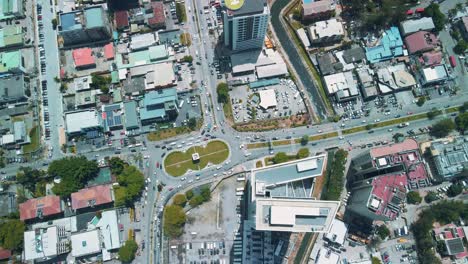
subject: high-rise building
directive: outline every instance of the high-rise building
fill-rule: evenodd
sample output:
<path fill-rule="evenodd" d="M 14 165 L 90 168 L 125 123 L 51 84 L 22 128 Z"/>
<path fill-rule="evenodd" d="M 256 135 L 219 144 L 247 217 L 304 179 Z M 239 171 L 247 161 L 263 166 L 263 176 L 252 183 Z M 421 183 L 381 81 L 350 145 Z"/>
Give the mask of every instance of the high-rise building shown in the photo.
<path fill-rule="evenodd" d="M 224 0 L 224 7 L 223 15 L 224 25 L 224 44 L 233 51 L 239 51 L 251 49 L 257 49 L 262 47 L 267 29 L 268 23 L 269 10 L 265 0 Z"/>

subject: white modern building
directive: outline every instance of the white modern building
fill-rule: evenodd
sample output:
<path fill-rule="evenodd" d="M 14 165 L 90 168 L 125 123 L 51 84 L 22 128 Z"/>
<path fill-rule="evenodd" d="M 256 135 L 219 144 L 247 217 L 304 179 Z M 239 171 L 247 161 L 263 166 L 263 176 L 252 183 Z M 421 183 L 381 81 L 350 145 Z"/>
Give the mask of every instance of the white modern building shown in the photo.
<path fill-rule="evenodd" d="M 268 24 L 269 10 L 265 0 L 225 0 L 224 3 L 223 19 L 224 33 L 224 44 L 233 51 L 239 51 L 251 49 L 258 49 L 262 48 L 267 30 Z"/>
<path fill-rule="evenodd" d="M 326 43 L 340 41 L 344 36 L 344 30 L 342 22 L 335 19 L 331 19 L 324 21 L 319 21 L 311 25 L 308 30 L 309 32 L 309 36 L 311 43 Z"/>

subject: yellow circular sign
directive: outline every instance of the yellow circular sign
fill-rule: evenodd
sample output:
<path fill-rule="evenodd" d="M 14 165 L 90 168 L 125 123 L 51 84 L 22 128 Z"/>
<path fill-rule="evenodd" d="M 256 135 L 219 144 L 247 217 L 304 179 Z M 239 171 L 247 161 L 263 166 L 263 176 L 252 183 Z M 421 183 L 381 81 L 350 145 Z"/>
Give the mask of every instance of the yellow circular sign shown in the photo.
<path fill-rule="evenodd" d="M 225 0 L 225 4 L 228 9 L 232 10 L 236 10 L 240 9 L 243 5 L 244 4 L 244 0 Z"/>

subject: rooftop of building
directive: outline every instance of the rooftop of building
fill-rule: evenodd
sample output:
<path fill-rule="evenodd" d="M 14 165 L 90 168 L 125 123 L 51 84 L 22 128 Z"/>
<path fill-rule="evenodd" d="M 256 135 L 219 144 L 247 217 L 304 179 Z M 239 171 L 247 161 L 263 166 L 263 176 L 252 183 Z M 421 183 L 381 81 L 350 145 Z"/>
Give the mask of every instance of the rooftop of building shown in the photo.
<path fill-rule="evenodd" d="M 84 233 L 73 234 L 71 237 L 71 246 L 72 250 L 71 253 L 73 257 L 79 257 L 94 254 L 101 252 L 101 241 L 100 237 L 99 230 L 91 230 L 93 231 L 82 232 Z"/>
<path fill-rule="evenodd" d="M 374 63 L 382 61 L 403 55 L 403 43 L 398 27 L 392 27 L 383 33 L 381 38 L 371 47 L 366 47 L 366 58 L 370 63 Z"/>
<path fill-rule="evenodd" d="M 99 185 L 83 189 L 82 189 L 77 192 L 71 194 L 72 208 L 74 210 L 80 209 L 97 206 L 105 204 L 112 203 L 114 199 L 112 193 L 112 189 L 110 185 Z"/>
<path fill-rule="evenodd" d="M 330 249 L 329 248 L 321 247 L 321 248 L 318 252 L 316 257 L 315 258 L 315 263 L 326 264 L 336 264 L 341 263 L 340 260 L 340 255 L 336 253 Z"/>
<path fill-rule="evenodd" d="M 433 34 L 429 32 L 425 31 L 419 31 L 417 32 L 407 36 L 405 39 L 406 46 L 408 49 L 410 54 L 413 54 L 418 52 L 430 50 L 438 46 L 439 45 L 439 41 L 437 37 Z"/>
<path fill-rule="evenodd" d="M 263 13 L 265 8 L 267 8 L 267 4 L 265 0 L 227 0 L 225 1 L 226 11 L 229 16 L 244 16 L 259 13 Z"/>
<path fill-rule="evenodd" d="M 422 69 L 422 75 L 426 83 L 434 82 L 447 79 L 448 78 L 448 74 L 446 66 L 443 64 L 434 66 L 430 67 L 427 67 Z"/>
<path fill-rule="evenodd" d="M 18 45 L 22 45 L 24 41 L 24 35 L 25 35 L 21 26 L 17 25 L 8 25 L 3 28 L 0 29 L 0 48 L 2 47 L 6 47 Z"/>
<path fill-rule="evenodd" d="M 128 129 L 135 128 L 139 126 L 138 119 L 138 115 L 137 110 L 136 110 L 138 105 L 136 101 L 126 101 L 128 102 L 124 102 L 124 111 L 125 127 Z"/>
<path fill-rule="evenodd" d="M 261 198 L 256 200 L 255 210 L 256 214 L 255 226 L 256 230 L 280 231 L 299 232 L 329 232 L 333 220 L 339 206 L 339 202 L 331 201 L 324 201 L 308 199 L 287 199 Z"/>
<path fill-rule="evenodd" d="M 61 204 L 60 197 L 54 195 L 46 196 L 27 200 L 26 202 L 19 204 L 20 218 L 22 221 L 36 218 L 40 218 L 61 213 L 63 211 Z"/>
<path fill-rule="evenodd" d="M 29 231 L 24 231 L 24 257 L 26 261 L 32 261 L 38 259 L 53 257 L 57 256 L 58 250 L 57 244 L 58 242 L 58 231 L 56 225 L 48 228 Z"/>
<path fill-rule="evenodd" d="M 341 245 L 344 245 L 346 237 L 347 237 L 348 230 L 348 226 L 342 221 L 337 219 L 333 219 L 331 226 L 331 228 L 329 232 L 325 234 L 325 238 L 330 241 Z"/>
<path fill-rule="evenodd" d="M 427 52 L 423 53 L 419 60 L 421 63 L 427 66 L 431 66 L 441 64 L 443 56 L 442 52 L 440 51 L 430 51 L 432 52 Z"/>
<path fill-rule="evenodd" d="M 333 36 L 340 35 L 344 35 L 344 30 L 342 22 L 337 20 L 338 19 L 333 18 L 328 20 L 323 21 L 319 21 L 315 23 L 309 27 L 309 34 L 312 40 L 314 40 Z"/>
<path fill-rule="evenodd" d="M 375 213 L 375 214 L 384 216 L 389 219 L 393 220 L 399 215 L 400 211 L 400 204 L 405 201 L 406 195 L 406 187 L 408 182 L 405 173 L 399 173 L 397 174 L 380 176 L 373 179 L 371 184 L 373 188 L 367 205 L 369 209 Z"/>
<path fill-rule="evenodd" d="M 100 6 L 93 6 L 91 7 L 85 8 L 84 12 L 84 16 L 86 20 L 86 27 L 89 28 L 102 27 L 106 26 L 105 23 L 105 18 L 106 14 L 104 12 L 103 8 Z"/>
<path fill-rule="evenodd" d="M 108 131 L 113 128 L 122 126 L 123 125 L 122 120 L 122 107 L 120 103 L 104 105 L 102 105 L 102 118 L 105 132 L 106 131 Z"/>
<path fill-rule="evenodd" d="M 83 67 L 96 64 L 96 60 L 94 56 L 93 57 L 93 52 L 91 48 L 80 48 L 72 51 L 73 60 L 74 60 L 75 67 Z"/>
<path fill-rule="evenodd" d="M 25 93 L 25 86 L 24 75 L 20 74 L 21 75 L 11 75 L 3 77 L 0 77 L 0 102 L 6 102 L 15 101 L 20 99 L 25 98 L 26 94 Z"/>
<path fill-rule="evenodd" d="M 22 54 L 21 50 L 17 50 L 13 51 L 9 51 L 0 53 L 0 73 L 8 72 L 11 69 L 21 67 L 22 63 Z"/>
<path fill-rule="evenodd" d="M 431 17 L 422 17 L 422 18 L 403 21 L 401 23 L 401 27 L 403 35 L 407 35 L 422 30 L 429 30 L 429 31 L 435 28 L 435 26 Z"/>
<path fill-rule="evenodd" d="M 115 20 L 117 28 L 124 28 L 129 26 L 129 15 L 127 10 L 119 10 L 114 13 Z"/>
<path fill-rule="evenodd" d="M 348 92 L 349 96 L 357 95 L 358 94 L 358 90 L 357 83 L 353 76 L 353 74 L 351 71 L 341 72 L 330 75 L 325 76 L 323 77 L 329 94 L 334 94 L 340 91 L 344 91 L 345 90 Z"/>
<path fill-rule="evenodd" d="M 464 170 L 465 164 L 468 164 L 468 137 L 455 137 L 457 138 L 444 139 L 435 141 L 431 143 L 431 153 L 434 158 L 434 160 L 438 173 L 442 176 L 448 177 L 453 176 L 460 173 Z"/>
<path fill-rule="evenodd" d="M 163 2 L 151 2 L 152 9 L 153 13 L 153 15 L 152 17 L 148 19 L 148 24 L 151 25 L 155 25 L 165 23 L 164 5 Z"/>
<path fill-rule="evenodd" d="M 370 150 L 370 154 L 372 158 L 377 158 L 390 155 L 398 154 L 418 150 L 418 143 L 413 139 L 405 139 L 403 142 L 390 144 L 389 145 L 373 148 Z"/>
<path fill-rule="evenodd" d="M 101 125 L 98 115 L 97 110 L 85 110 L 81 111 L 71 112 L 65 114 L 65 120 L 67 133 L 78 133 L 87 128 L 91 128 L 100 127 Z"/>
<path fill-rule="evenodd" d="M 304 14 L 304 16 L 306 16 L 323 13 L 324 12 L 328 12 L 334 10 L 333 0 L 329 0 L 313 1 L 307 0 L 303 0 L 302 3 L 303 10 Z"/>
<path fill-rule="evenodd" d="M 99 221 L 96 226 L 101 230 L 101 235 L 103 239 L 104 245 L 106 250 L 110 250 L 120 248 L 120 244 L 118 220 L 117 213 L 115 209 L 110 211 L 105 211 L 101 213 L 101 217 Z"/>

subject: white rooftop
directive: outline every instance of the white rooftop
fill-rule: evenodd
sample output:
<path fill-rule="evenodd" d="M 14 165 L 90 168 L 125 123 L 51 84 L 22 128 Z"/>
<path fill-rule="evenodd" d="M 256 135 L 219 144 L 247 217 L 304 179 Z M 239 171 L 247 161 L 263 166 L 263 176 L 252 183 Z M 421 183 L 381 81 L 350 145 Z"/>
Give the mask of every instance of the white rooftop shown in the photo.
<path fill-rule="evenodd" d="M 77 133 L 87 128 L 99 127 L 101 125 L 100 124 L 97 111 L 93 109 L 94 110 L 87 110 L 69 113 L 65 114 L 65 118 L 66 128 L 67 133 Z"/>
<path fill-rule="evenodd" d="M 156 44 L 156 40 L 155 35 L 154 33 L 145 33 L 147 34 L 142 34 L 132 35 L 131 38 L 130 44 L 130 48 L 132 51 L 147 48 Z"/>
<path fill-rule="evenodd" d="M 320 212 L 319 208 L 307 207 L 301 207 L 281 206 L 277 206 L 273 205 L 271 207 L 270 224 L 275 225 L 281 225 L 294 226 L 296 223 L 296 216 L 319 216 Z"/>
<path fill-rule="evenodd" d="M 110 250 L 120 248 L 120 244 L 119 231 L 117 215 L 116 210 L 106 211 L 102 212 L 101 218 L 96 226 L 101 230 L 101 233 L 106 250 Z"/>
<path fill-rule="evenodd" d="M 58 240 L 57 233 L 57 226 L 53 226 L 46 229 L 38 229 L 37 235 L 35 230 L 29 231 L 24 232 L 24 242 L 25 260 L 29 261 L 37 259 L 50 258 L 57 256 L 57 244 Z"/>
<path fill-rule="evenodd" d="M 73 257 L 77 257 L 94 254 L 101 252 L 101 244 L 99 236 L 99 230 L 96 229 L 91 231 L 75 234 L 71 236 L 71 246 L 72 250 L 71 253 Z"/>
<path fill-rule="evenodd" d="M 310 46 L 311 45 L 307 35 L 304 29 L 305 28 L 301 28 L 296 31 L 298 36 L 300 39 L 302 43 L 306 48 Z"/>
<path fill-rule="evenodd" d="M 315 23 L 311 26 L 309 28 L 309 33 L 311 40 L 315 40 L 328 37 L 340 35 L 344 35 L 344 29 L 342 23 L 336 19 L 331 19 L 329 20 L 323 21 L 319 21 Z"/>
<path fill-rule="evenodd" d="M 151 65 L 152 70 L 146 74 L 146 85 L 145 89 L 148 90 L 154 89 L 160 87 L 166 87 L 175 85 L 176 79 L 172 62 L 165 62 L 163 63 L 155 64 Z"/>
<path fill-rule="evenodd" d="M 260 96 L 260 104 L 259 104 L 263 109 L 267 109 L 271 107 L 276 107 L 277 103 L 275 90 L 273 89 L 269 89 L 267 90 L 261 90 L 258 92 Z"/>
<path fill-rule="evenodd" d="M 422 72 L 426 83 L 434 82 L 445 79 L 448 77 L 448 74 L 446 69 L 444 65 L 437 65 L 437 66 L 426 68 L 423 69 Z"/>
<path fill-rule="evenodd" d="M 322 247 L 319 251 L 315 260 L 315 263 L 320 264 L 338 264 L 339 262 L 340 256 L 329 249 Z"/>
<path fill-rule="evenodd" d="M 315 159 L 310 159 L 312 160 L 308 160 L 301 162 L 297 163 L 297 168 L 298 172 L 306 171 L 308 170 L 317 169 L 318 165 L 317 164 L 317 160 Z"/>
<path fill-rule="evenodd" d="M 269 78 L 275 77 L 288 75 L 288 71 L 287 67 L 285 63 L 276 63 L 278 64 L 273 64 L 261 66 L 256 67 L 256 71 L 258 79 Z"/>
<path fill-rule="evenodd" d="M 402 35 L 406 35 L 420 31 L 429 31 L 435 28 L 435 26 L 431 17 L 423 17 L 419 19 L 416 19 L 408 20 L 401 22 Z"/>
<path fill-rule="evenodd" d="M 328 240 L 333 241 L 338 244 L 343 245 L 345 241 L 346 235 L 348 231 L 348 229 L 345 223 L 340 220 L 336 219 L 332 220 L 332 224 L 330 232 L 325 234 L 325 236 Z"/>
<path fill-rule="evenodd" d="M 349 90 L 350 91 L 350 95 L 355 95 L 358 93 L 357 88 L 357 83 L 354 79 L 351 71 L 347 71 L 349 72 L 342 72 L 330 75 L 325 76 L 323 77 L 329 94 L 333 94 L 339 91 L 345 90 Z"/>

